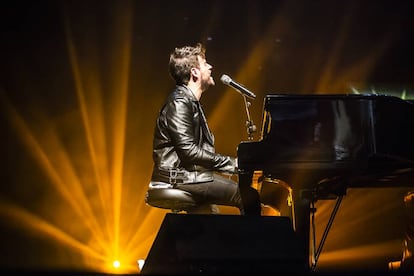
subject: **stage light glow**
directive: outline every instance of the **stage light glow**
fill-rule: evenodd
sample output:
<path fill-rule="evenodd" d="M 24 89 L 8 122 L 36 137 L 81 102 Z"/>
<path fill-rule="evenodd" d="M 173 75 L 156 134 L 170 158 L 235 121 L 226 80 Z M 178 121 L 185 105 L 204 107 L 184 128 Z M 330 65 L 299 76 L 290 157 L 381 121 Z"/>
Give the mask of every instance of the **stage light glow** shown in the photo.
<path fill-rule="evenodd" d="M 139 259 L 138 261 L 137 259 L 137 264 L 140 272 L 141 270 L 142 272 L 142 269 L 145 263 L 145 260 L 143 259 Z"/>
<path fill-rule="evenodd" d="M 118 260 L 114 260 L 113 263 L 112 262 L 114 268 L 118 268 L 122 265 L 121 264 Z"/>
<path fill-rule="evenodd" d="M 128 109 L 128 94 L 131 54 L 131 33 L 132 7 L 123 4 L 116 6 L 113 15 L 120 26 L 115 24 L 112 35 L 116 36 L 110 52 L 116 57 L 112 65 L 114 72 L 110 78 L 114 89 L 113 96 L 107 97 L 107 91 L 102 88 L 96 54 L 98 46 L 89 48 L 79 38 L 79 29 L 73 29 L 75 24 L 65 17 L 68 55 L 71 66 L 79 108 L 52 117 L 38 106 L 32 117 L 27 117 L 14 106 L 5 95 L 1 93 L 1 105 L 19 139 L 22 143 L 41 175 L 45 191 L 38 205 L 21 206 L 15 202 L 0 197 L 0 214 L 9 218 L 9 225 L 24 233 L 45 241 L 52 248 L 58 247 L 62 255 L 40 257 L 40 253 L 36 255 L 37 265 L 44 269 L 84 270 L 99 272 L 121 274 L 137 272 L 136 259 L 146 255 L 158 230 L 154 225 L 160 225 L 165 211 L 146 206 L 143 199 L 146 188 L 147 173 L 152 164 L 147 157 L 143 159 L 145 152 L 150 159 L 150 150 L 145 145 L 145 141 L 134 140 L 133 144 L 138 143 L 143 150 L 130 155 L 125 150 L 126 144 L 132 142 L 126 138 Z M 31 185 L 33 175 L 28 174 L 22 181 Z M 90 41 L 94 41 L 94 31 L 88 34 Z M 81 58 L 85 51 L 90 59 Z M 25 191 L 20 192 L 26 198 Z"/>

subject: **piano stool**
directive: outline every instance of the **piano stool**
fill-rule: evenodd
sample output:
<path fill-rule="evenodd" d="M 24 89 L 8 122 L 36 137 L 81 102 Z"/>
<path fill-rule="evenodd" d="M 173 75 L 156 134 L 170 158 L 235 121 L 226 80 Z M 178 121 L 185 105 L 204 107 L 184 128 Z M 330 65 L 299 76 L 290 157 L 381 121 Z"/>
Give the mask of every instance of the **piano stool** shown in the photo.
<path fill-rule="evenodd" d="M 196 206 L 196 203 L 192 196 L 189 192 L 173 188 L 150 188 L 147 192 L 145 198 L 145 203 L 153 207 L 165 209 L 170 209 L 174 213 L 178 213 L 183 211 L 185 212 L 192 207 Z"/>

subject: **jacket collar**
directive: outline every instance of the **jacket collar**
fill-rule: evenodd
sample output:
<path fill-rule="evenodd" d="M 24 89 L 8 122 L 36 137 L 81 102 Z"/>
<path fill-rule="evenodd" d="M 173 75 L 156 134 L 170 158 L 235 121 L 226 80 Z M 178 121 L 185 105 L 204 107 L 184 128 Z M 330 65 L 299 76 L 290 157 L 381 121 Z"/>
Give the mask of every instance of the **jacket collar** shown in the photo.
<path fill-rule="evenodd" d="M 183 93 L 187 95 L 192 101 L 198 102 L 198 101 L 194 94 L 191 90 L 190 88 L 185 85 L 177 85 L 176 87 L 176 91 L 179 93 Z"/>

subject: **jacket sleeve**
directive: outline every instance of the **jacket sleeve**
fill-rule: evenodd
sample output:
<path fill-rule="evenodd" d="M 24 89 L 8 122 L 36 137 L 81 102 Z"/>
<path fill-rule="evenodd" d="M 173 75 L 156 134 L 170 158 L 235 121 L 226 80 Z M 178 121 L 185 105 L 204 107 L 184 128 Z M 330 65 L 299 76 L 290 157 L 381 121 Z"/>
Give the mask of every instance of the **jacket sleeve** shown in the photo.
<path fill-rule="evenodd" d="M 199 165 L 207 169 L 231 173 L 236 173 L 236 162 L 234 158 L 215 153 L 213 148 L 210 150 L 203 148 L 199 144 L 199 139 L 201 139 L 199 131 L 200 125 L 193 122 L 199 122 L 199 118 L 194 118 L 194 116 L 200 116 L 200 112 L 196 112 L 195 107 L 189 99 L 183 98 L 177 98 L 167 105 L 166 118 L 169 134 L 178 156 L 186 168 L 189 165 Z"/>

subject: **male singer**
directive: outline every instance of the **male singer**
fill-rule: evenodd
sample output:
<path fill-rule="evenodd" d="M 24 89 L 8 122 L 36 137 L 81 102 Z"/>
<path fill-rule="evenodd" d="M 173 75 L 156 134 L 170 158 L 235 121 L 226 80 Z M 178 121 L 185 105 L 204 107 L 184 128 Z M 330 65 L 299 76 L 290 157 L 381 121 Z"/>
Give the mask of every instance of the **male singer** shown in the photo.
<path fill-rule="evenodd" d="M 165 185 L 189 192 L 193 195 L 198 205 L 188 213 L 219 213 L 217 205 L 233 206 L 239 208 L 241 214 L 260 214 L 260 203 L 255 208 L 248 211 L 244 210 L 238 184 L 230 176 L 237 173 L 237 163 L 235 158 L 215 153 L 214 137 L 209 128 L 200 101 L 202 94 L 211 86 L 215 84 L 212 74 L 212 67 L 206 60 L 204 46 L 200 43 L 195 46 L 186 46 L 174 49 L 170 55 L 169 64 L 169 72 L 176 85 L 159 112 L 155 127 L 153 142 L 153 171 L 149 189 L 159 188 L 155 185 Z M 249 202 L 251 196 L 252 202 L 259 202 L 257 191 L 252 188 L 248 193 L 242 193 L 250 196 L 244 199 Z"/>

